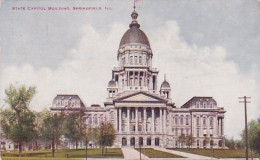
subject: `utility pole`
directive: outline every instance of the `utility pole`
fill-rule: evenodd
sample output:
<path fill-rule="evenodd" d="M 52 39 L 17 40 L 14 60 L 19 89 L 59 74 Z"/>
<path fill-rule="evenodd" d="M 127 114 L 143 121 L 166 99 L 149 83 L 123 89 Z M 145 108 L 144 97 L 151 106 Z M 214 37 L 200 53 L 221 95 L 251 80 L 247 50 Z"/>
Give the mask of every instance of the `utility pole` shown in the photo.
<path fill-rule="evenodd" d="M 248 134 L 247 119 L 247 103 L 249 103 L 251 102 L 247 100 L 251 98 L 252 97 L 248 97 L 244 96 L 245 97 L 239 97 L 239 99 L 243 99 L 243 101 L 239 101 L 239 103 L 244 103 L 245 109 L 245 134 L 246 138 L 245 136 L 246 144 L 246 160 L 248 160 Z"/>

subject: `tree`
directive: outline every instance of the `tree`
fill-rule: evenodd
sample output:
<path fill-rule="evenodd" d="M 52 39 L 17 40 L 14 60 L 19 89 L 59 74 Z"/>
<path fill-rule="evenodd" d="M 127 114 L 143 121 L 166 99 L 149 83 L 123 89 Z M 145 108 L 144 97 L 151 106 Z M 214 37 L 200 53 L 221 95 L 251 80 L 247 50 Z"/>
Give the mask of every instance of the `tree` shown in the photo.
<path fill-rule="evenodd" d="M 204 136 L 203 145 L 204 148 L 206 148 L 210 141 L 210 138 L 206 136 Z"/>
<path fill-rule="evenodd" d="M 248 133 L 249 137 L 249 145 L 250 149 L 252 149 L 259 154 L 259 158 L 260 156 L 260 119 L 256 120 L 253 120 L 249 122 L 248 128 L 250 129 L 248 129 L 249 135 Z M 243 130 L 242 135 L 243 140 L 245 140 L 245 130 L 244 132 Z"/>
<path fill-rule="evenodd" d="M 69 139 L 70 141 L 75 142 L 76 146 L 76 149 L 78 149 L 78 143 L 82 140 L 84 140 L 85 129 L 86 127 L 85 123 L 83 121 L 83 115 L 85 115 L 81 112 L 73 112 L 75 113 L 70 113 L 66 118 L 64 125 L 64 133 L 65 137 Z"/>
<path fill-rule="evenodd" d="M 13 85 L 11 84 L 5 91 L 6 97 L 5 101 L 9 106 L 11 108 L 6 108 L 8 109 L 2 111 L 1 115 L 2 119 L 1 124 L 3 128 L 5 135 L 14 142 L 18 144 L 19 152 L 19 156 L 23 155 L 22 154 L 23 145 L 26 143 L 31 141 L 34 137 L 36 135 L 35 126 L 34 121 L 35 123 L 35 117 L 34 113 L 29 110 L 29 105 L 32 99 L 36 93 L 36 88 L 31 86 L 30 87 L 26 87 L 25 85 L 20 86 L 17 88 Z"/>
<path fill-rule="evenodd" d="M 99 130 L 100 130 L 99 139 L 99 143 L 102 149 L 102 155 L 104 151 L 104 147 L 112 146 L 114 143 L 114 141 L 116 137 L 115 132 L 116 134 L 115 128 L 114 130 L 114 126 L 111 122 L 107 121 L 109 122 L 102 123 Z"/>
<path fill-rule="evenodd" d="M 181 134 L 179 137 L 179 139 L 180 147 L 184 147 L 184 142 L 185 144 L 186 140 L 185 134 Z"/>
<path fill-rule="evenodd" d="M 43 110 L 39 112 L 35 112 L 36 118 L 35 123 L 36 127 L 35 125 L 36 135 L 34 140 L 33 140 L 35 147 L 36 150 L 40 149 L 40 145 L 42 144 L 46 144 L 47 143 L 40 138 L 42 138 L 41 135 L 41 130 L 44 124 L 44 119 L 45 119 L 50 115 L 50 111 L 45 108 L 44 110 L 43 108 Z"/>
<path fill-rule="evenodd" d="M 236 144 L 235 143 L 235 139 L 234 141 L 233 136 L 231 139 L 227 139 L 226 137 L 225 142 L 226 146 L 230 149 L 235 149 Z"/>
<path fill-rule="evenodd" d="M 190 136 L 186 136 L 186 143 L 189 147 L 190 148 L 191 148 L 195 141 L 195 138 L 191 136 L 193 135 L 188 135 Z"/>
<path fill-rule="evenodd" d="M 40 136 L 43 141 L 51 143 L 52 153 L 52 157 L 56 156 L 55 155 L 55 143 L 56 145 L 59 141 L 59 139 L 63 132 L 62 133 L 62 128 L 64 117 L 64 116 L 63 112 L 52 114 L 49 112 L 47 113 L 46 113 L 45 117 L 43 120 L 42 127 L 41 125 L 40 132 Z"/>

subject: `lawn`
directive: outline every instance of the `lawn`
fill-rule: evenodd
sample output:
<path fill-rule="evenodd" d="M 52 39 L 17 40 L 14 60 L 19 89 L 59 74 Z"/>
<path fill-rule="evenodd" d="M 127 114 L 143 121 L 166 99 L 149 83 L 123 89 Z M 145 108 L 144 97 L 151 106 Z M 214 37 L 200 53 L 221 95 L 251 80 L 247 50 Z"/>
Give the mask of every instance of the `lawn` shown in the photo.
<path fill-rule="evenodd" d="M 101 153 L 101 149 L 95 149 L 97 148 L 93 149 L 88 149 L 88 157 L 91 158 L 123 158 L 123 156 L 122 152 L 120 148 L 108 148 L 106 153 L 105 150 L 103 156 Z M 79 150 L 71 149 L 68 149 L 64 150 L 57 150 L 55 153 L 55 157 L 58 158 L 53 160 L 61 160 L 71 158 L 85 158 L 85 149 L 77 149 Z M 34 160 L 33 158 L 45 158 L 43 159 L 51 158 L 51 150 L 42 150 L 38 151 L 24 151 L 22 155 L 22 157 L 31 157 L 32 159 L 29 160 Z M 8 160 L 10 159 L 6 157 L 18 157 L 18 152 L 16 151 L 13 151 L 9 152 L 2 152 L 3 160 Z M 13 160 L 12 158 L 9 160 Z"/>
<path fill-rule="evenodd" d="M 213 149 L 215 150 L 209 149 L 201 149 L 197 148 L 189 149 L 176 149 L 174 148 L 173 150 L 181 151 L 186 152 L 192 153 L 205 156 L 219 158 L 245 158 L 245 150 L 241 149 L 234 150 L 228 149 Z M 253 151 L 252 156 L 251 155 L 251 151 L 249 151 L 249 157 L 251 157 L 253 156 L 255 158 L 260 157 L 255 153 Z"/>
<path fill-rule="evenodd" d="M 179 155 L 175 155 L 170 153 L 156 150 L 152 148 L 141 148 L 141 152 L 145 155 L 150 158 L 185 158 L 180 156 Z M 138 148 L 135 149 L 138 151 L 140 151 L 140 149 Z"/>
<path fill-rule="evenodd" d="M 37 158 L 33 157 L 35 158 L 31 157 L 27 158 L 29 157 L 20 157 L 22 158 L 16 157 L 2 157 L 2 160 L 40 160 L 38 159 L 42 160 L 40 159 L 45 160 L 83 160 L 83 158 L 41 158 L 35 157 Z"/>

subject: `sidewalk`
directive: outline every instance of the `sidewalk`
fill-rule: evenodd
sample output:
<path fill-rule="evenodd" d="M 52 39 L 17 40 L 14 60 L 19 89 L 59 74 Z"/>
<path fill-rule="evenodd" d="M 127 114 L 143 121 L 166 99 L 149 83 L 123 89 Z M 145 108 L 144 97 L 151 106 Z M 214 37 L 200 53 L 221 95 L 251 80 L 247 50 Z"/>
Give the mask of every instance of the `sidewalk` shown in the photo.
<path fill-rule="evenodd" d="M 208 157 L 195 154 L 188 153 L 174 150 L 167 149 L 158 147 L 153 148 L 160 151 L 166 152 L 177 155 L 184 157 L 191 159 L 192 159 L 196 160 L 194 159 L 200 160 L 204 159 L 204 160 L 208 159 L 209 160 L 217 160 L 216 158 Z"/>
<path fill-rule="evenodd" d="M 134 148 L 130 147 L 123 147 L 121 148 L 124 156 L 125 160 L 139 160 L 140 158 L 140 152 L 136 151 Z M 143 154 L 141 154 L 141 159 L 149 159 L 148 157 Z"/>

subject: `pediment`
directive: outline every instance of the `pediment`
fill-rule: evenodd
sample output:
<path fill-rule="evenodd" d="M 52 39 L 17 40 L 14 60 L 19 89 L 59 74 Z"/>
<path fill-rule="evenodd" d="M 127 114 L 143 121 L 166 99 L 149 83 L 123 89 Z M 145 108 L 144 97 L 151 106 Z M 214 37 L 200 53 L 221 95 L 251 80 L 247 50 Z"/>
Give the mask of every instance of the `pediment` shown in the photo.
<path fill-rule="evenodd" d="M 114 101 L 127 102 L 165 102 L 166 100 L 158 96 L 148 93 L 143 92 L 139 92 L 137 93 L 129 94 L 129 95 L 122 97 L 119 98 L 114 100 Z"/>

